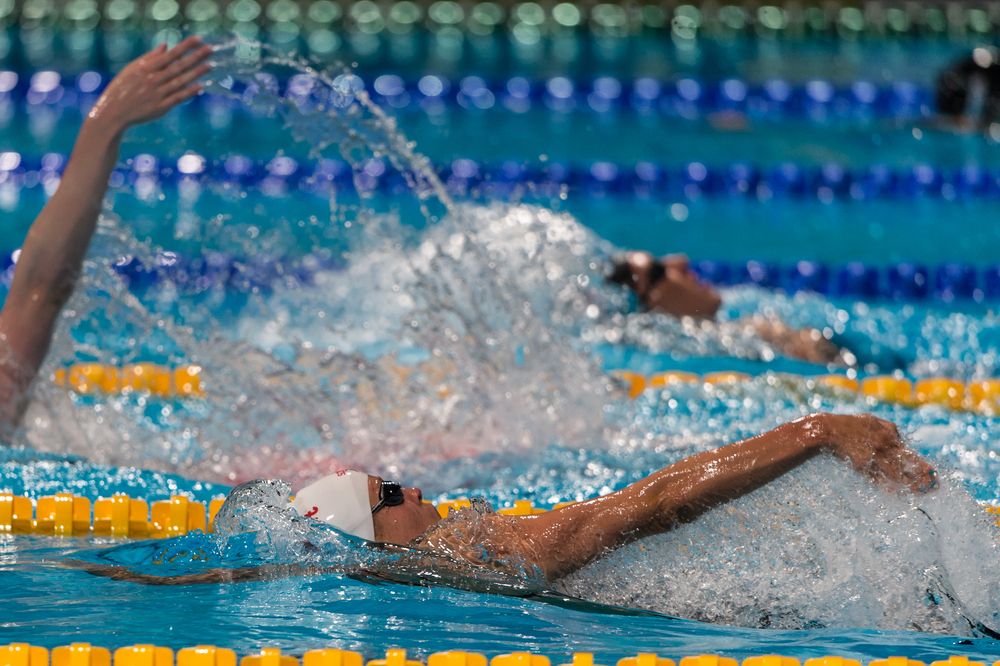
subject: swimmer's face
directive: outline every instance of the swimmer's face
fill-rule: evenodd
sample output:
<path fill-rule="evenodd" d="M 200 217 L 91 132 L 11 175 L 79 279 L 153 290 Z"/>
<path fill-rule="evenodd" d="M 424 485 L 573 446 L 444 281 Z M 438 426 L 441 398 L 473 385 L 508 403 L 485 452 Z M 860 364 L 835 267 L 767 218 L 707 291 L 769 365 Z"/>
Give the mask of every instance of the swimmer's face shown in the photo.
<path fill-rule="evenodd" d="M 408 487 L 403 489 L 404 503 L 394 506 L 382 506 L 373 516 L 376 541 L 402 545 L 406 545 L 422 534 L 432 525 L 441 519 L 434 505 L 423 503 L 422 492 L 417 488 Z M 374 506 L 378 503 L 380 490 L 383 479 L 377 476 L 369 475 L 368 480 L 370 506 Z"/>
<path fill-rule="evenodd" d="M 679 317 L 687 316 L 704 319 L 714 318 L 721 304 L 719 293 L 712 287 L 700 281 L 691 269 L 688 257 L 684 255 L 668 255 L 659 261 L 647 252 L 631 252 L 625 257 L 634 277 L 636 292 L 644 304 L 651 309 Z"/>

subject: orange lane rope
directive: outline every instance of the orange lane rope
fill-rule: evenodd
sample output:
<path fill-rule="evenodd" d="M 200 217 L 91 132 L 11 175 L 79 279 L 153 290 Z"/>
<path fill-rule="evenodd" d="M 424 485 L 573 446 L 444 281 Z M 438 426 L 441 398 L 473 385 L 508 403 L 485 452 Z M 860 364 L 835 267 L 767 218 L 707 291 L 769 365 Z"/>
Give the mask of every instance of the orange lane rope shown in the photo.
<path fill-rule="evenodd" d="M 94 500 L 69 493 L 59 493 L 33 501 L 28 497 L 0 492 L 0 534 L 32 534 L 61 537 L 88 536 L 123 538 L 164 538 L 180 536 L 196 530 L 211 533 L 215 516 L 225 499 L 216 497 L 207 505 L 177 494 L 168 499 L 150 502 L 121 494 Z M 498 508 L 499 513 L 507 515 L 532 515 L 574 504 L 574 502 L 564 502 L 548 507 L 537 506 L 528 500 L 516 500 L 512 506 Z M 436 507 L 441 517 L 447 517 L 450 511 L 470 506 L 470 500 L 461 498 L 437 503 Z M 997 515 L 1000 526 L 1000 507 L 983 505 L 987 512 Z"/>
<path fill-rule="evenodd" d="M 933 404 L 959 411 L 972 411 L 992 415 L 1000 414 L 1000 378 L 967 382 L 942 377 L 922 379 L 915 383 L 908 379 L 889 375 L 870 376 L 860 380 L 843 375 L 804 376 L 780 374 L 772 377 L 786 377 L 803 382 L 806 388 L 816 391 L 829 390 L 851 393 L 879 401 L 914 407 Z M 681 371 L 670 371 L 647 376 L 636 372 L 620 371 L 615 374 L 626 384 L 630 397 L 636 398 L 648 390 L 663 389 L 673 385 L 702 383 L 710 385 L 730 385 L 753 381 L 754 377 L 745 373 L 728 371 L 700 375 Z"/>
<path fill-rule="evenodd" d="M 49 650 L 25 643 L 13 643 L 0 647 L 0 666 L 113 666 L 206 666 L 237 666 L 237 654 L 231 649 L 206 645 L 182 648 L 175 653 L 169 648 L 150 645 L 136 645 L 119 648 L 114 651 L 84 643 L 74 643 Z M 360 652 L 329 648 L 309 650 L 300 657 L 283 654 L 279 648 L 264 647 L 259 653 L 239 657 L 239 666 L 362 666 L 551 666 L 552 661 L 549 657 L 528 652 L 516 652 L 488 657 L 480 653 L 460 651 L 437 652 L 428 656 L 426 661 L 411 658 L 404 649 L 392 648 L 387 650 L 384 657 L 366 661 Z M 804 664 L 794 657 L 781 655 L 748 656 L 741 661 L 715 655 L 682 656 L 678 661 L 652 653 L 640 653 L 634 656 L 618 659 L 615 666 L 863 666 L 858 660 L 835 656 L 806 659 Z M 963 656 L 951 656 L 945 659 L 931 662 L 930 666 L 990 666 L 985 662 L 975 661 Z M 901 657 L 871 660 L 866 666 L 925 666 L 924 662 Z M 574 652 L 562 666 L 597 666 L 592 653 Z M 999 660 L 991 666 L 1000 666 Z"/>
<path fill-rule="evenodd" d="M 143 392 L 162 397 L 204 397 L 201 379 L 202 368 L 196 365 L 185 365 L 177 367 L 170 367 L 149 363 L 141 363 L 131 364 L 120 367 L 108 364 L 92 363 L 80 363 L 56 370 L 52 378 L 55 384 L 82 394 L 104 393 L 111 394 L 130 392 Z"/>

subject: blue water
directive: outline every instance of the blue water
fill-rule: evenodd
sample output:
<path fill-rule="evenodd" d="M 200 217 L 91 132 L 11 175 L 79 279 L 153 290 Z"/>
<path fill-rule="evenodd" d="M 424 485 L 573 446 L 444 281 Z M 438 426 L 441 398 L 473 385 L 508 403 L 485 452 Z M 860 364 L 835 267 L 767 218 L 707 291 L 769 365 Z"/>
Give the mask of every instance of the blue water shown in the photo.
<path fill-rule="evenodd" d="M 596 112 L 582 99 L 566 110 L 552 111 L 537 98 L 523 110 L 498 101 L 491 109 L 481 109 L 472 104 L 419 105 L 411 96 L 407 105 L 397 113 L 400 126 L 437 163 L 460 158 L 482 160 L 513 159 L 529 163 L 544 155 L 553 160 L 584 162 L 596 159 L 627 163 L 646 161 L 677 163 L 698 160 L 710 163 L 748 162 L 767 165 L 783 162 L 816 164 L 834 163 L 851 168 L 877 163 L 895 165 L 930 164 L 941 168 L 973 164 L 994 167 L 998 164 L 996 143 L 979 135 L 950 132 L 934 128 L 923 112 L 896 117 L 861 108 L 840 110 L 833 104 L 826 113 L 816 112 L 811 119 L 802 112 L 749 112 L 749 117 L 732 126 L 703 110 L 686 119 L 675 110 L 647 111 L 630 109 L 628 102 L 616 103 L 607 113 Z M 181 146 L 214 155 L 245 153 L 257 158 L 269 158 L 281 149 L 301 156 L 304 146 L 289 146 L 280 128 L 247 115 L 243 110 L 205 99 L 179 111 L 163 122 L 174 131 L 167 133 L 149 128 L 138 128 L 124 147 L 128 156 L 131 144 L 168 155 Z M 62 102 L 29 105 L 16 99 L 0 101 L 0 124 L 11 134 L 5 148 L 37 155 L 49 151 L 64 151 L 71 141 L 81 117 L 77 109 Z M 542 128 L 537 135 L 523 128 Z M 93 96 L 84 96 L 81 102 L 92 101 Z"/>
<path fill-rule="evenodd" d="M 136 397 L 70 397 L 41 379 L 20 445 L 0 455 L 0 488 L 35 497 L 66 489 L 92 498 L 121 491 L 152 499 L 179 492 L 204 502 L 248 477 L 284 477 L 300 482 L 334 460 L 421 485 L 430 498 L 479 495 L 499 506 L 527 496 L 544 505 L 608 493 L 685 455 L 752 435 L 811 411 L 871 412 L 894 421 L 943 472 L 945 487 L 928 498 L 887 497 L 825 458 L 679 532 L 628 548 L 573 578 L 558 592 L 524 598 L 357 579 L 334 573 L 283 576 L 257 582 L 159 587 L 106 580 L 63 566 L 73 560 L 126 561 L 144 573 L 184 572 L 238 561 L 277 563 L 296 546 L 274 521 L 254 540 L 194 536 L 153 545 L 18 537 L 0 539 L 0 605 L 13 610 L 0 625 L 0 639 L 52 646 L 83 640 L 110 647 L 145 642 L 175 647 L 209 642 L 245 651 L 272 644 L 295 653 L 331 644 L 373 655 L 393 644 L 419 653 L 461 648 L 492 653 L 528 648 L 558 658 L 573 650 L 593 651 L 604 663 L 641 650 L 671 655 L 789 653 L 801 658 L 833 653 L 867 659 L 898 654 L 929 661 L 952 653 L 993 660 L 1000 646 L 964 618 L 997 628 L 996 530 L 975 502 L 1000 502 L 997 418 L 930 407 L 913 410 L 820 390 L 766 372 L 825 373 L 823 368 L 786 359 L 763 360 L 753 344 L 686 333 L 675 321 L 628 312 L 624 296 L 600 284 L 598 258 L 621 246 L 729 260 L 995 263 L 995 200 L 749 201 L 709 197 L 684 199 L 684 210 L 630 196 L 530 193 L 513 208 L 476 202 L 430 221 L 393 197 L 348 198 L 343 209 L 316 195 L 267 196 L 251 184 L 221 192 L 181 184 L 137 196 L 126 187 L 116 191 L 46 370 L 68 361 L 199 363 L 205 367 L 207 401 L 178 401 Z M 957 166 L 995 164 L 995 145 L 979 137 L 913 133 L 911 125 L 868 127 L 759 123 L 749 133 L 720 133 L 706 123 L 621 116 L 475 113 L 452 109 L 443 117 L 401 114 L 400 127 L 436 163 L 462 156 L 490 160 L 736 161 Z M 865 302 L 737 288 L 725 291 L 727 317 L 770 310 L 795 325 L 832 326 L 900 353 L 910 376 L 995 377 L 1000 351 L 994 303 Z M 325 250 L 332 262 L 309 286 L 292 283 L 234 292 L 221 287 L 189 295 L 165 281 L 130 293 L 108 266 L 123 253 L 146 259 L 163 250 L 299 257 Z M 213 157 L 235 152 L 268 158 L 279 148 L 308 161 L 306 146 L 292 142 L 279 120 L 240 113 L 238 122 L 210 131 L 186 110 L 131 138 L 125 152 L 177 156 L 188 149 Z M 629 402 L 602 372 L 617 367 L 640 371 L 742 369 L 760 377 L 737 387 L 673 386 Z M 67 110 L 69 121 L 37 133 L 20 117 L 3 131 L 4 148 L 32 154 L 67 150 L 76 113 Z M 3 250 L 16 247 L 43 199 L 39 187 L 7 198 Z M 916 74 L 911 52 L 898 45 L 881 54 L 889 70 Z M 740 75 L 769 69 L 743 54 Z M 327 552 L 334 563 L 355 552 L 345 547 Z M 842 46 L 859 66 L 866 51 Z"/>
<path fill-rule="evenodd" d="M 472 73 L 484 76 L 535 75 L 563 75 L 581 78 L 597 76 L 648 76 L 666 78 L 689 76 L 717 79 L 736 77 L 755 81 L 776 77 L 798 82 L 818 77 L 845 83 L 856 80 L 932 82 L 936 70 L 979 43 L 974 35 L 951 39 L 911 36 L 900 39 L 830 39 L 824 38 L 760 39 L 750 35 L 704 36 L 696 41 L 670 39 L 660 34 L 617 36 L 595 36 L 586 31 L 545 36 L 535 44 L 521 43 L 502 31 L 486 36 L 444 34 L 439 37 L 425 30 L 399 35 L 384 31 L 375 36 L 352 31 L 338 42 L 338 51 L 311 55 L 323 62 L 357 62 L 363 72 L 399 71 L 406 74 L 432 73 L 452 77 Z M 79 46 L 74 49 L 56 39 L 56 31 L 19 31 L 15 28 L 0 36 L 0 54 L 9 65 L 25 69 L 52 69 L 73 72 L 122 64 L 153 46 L 152 37 L 135 30 L 122 30 L 102 44 L 89 32 L 71 33 Z M 291 46 L 304 53 L 307 44 L 299 43 Z"/>

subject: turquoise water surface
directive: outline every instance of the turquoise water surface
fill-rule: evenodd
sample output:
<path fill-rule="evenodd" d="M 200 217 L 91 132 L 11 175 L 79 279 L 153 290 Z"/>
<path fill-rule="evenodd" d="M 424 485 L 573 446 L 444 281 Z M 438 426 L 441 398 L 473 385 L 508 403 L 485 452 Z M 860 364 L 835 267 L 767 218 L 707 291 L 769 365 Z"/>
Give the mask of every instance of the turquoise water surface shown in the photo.
<path fill-rule="evenodd" d="M 671 533 L 624 548 L 550 587 L 520 580 L 501 594 L 473 591 L 476 581 L 438 581 L 422 573 L 405 583 L 328 571 L 286 575 L 279 567 L 295 563 L 347 568 L 379 557 L 337 533 L 298 524 L 286 514 L 252 506 L 253 532 L 133 543 L 12 536 L 0 539 L 0 606 L 10 610 L 0 624 L 0 642 L 188 645 L 208 642 L 245 652 L 270 644 L 294 653 L 329 644 L 375 655 L 394 644 L 424 655 L 447 648 L 496 653 L 525 648 L 556 657 L 589 650 L 603 663 L 643 650 L 667 655 L 788 653 L 801 658 L 833 653 L 867 659 L 899 654 L 927 661 L 953 654 L 993 660 L 1000 651 L 997 529 L 978 503 L 1000 503 L 997 418 L 933 406 L 908 409 L 823 390 L 772 371 L 812 375 L 829 369 L 768 355 L 757 342 L 630 310 L 627 297 L 601 280 L 607 256 L 626 246 L 731 261 L 911 263 L 995 265 L 999 245 L 992 219 L 1000 198 L 985 191 L 967 198 L 898 192 L 868 200 L 817 195 L 736 197 L 687 191 L 647 199 L 630 192 L 602 193 L 579 183 L 560 190 L 515 181 L 503 197 L 487 188 L 461 197 L 439 185 L 408 141 L 437 165 L 468 157 L 485 165 L 511 159 L 529 166 L 557 162 L 820 164 L 994 168 L 997 148 L 988 138 L 919 130 L 918 121 L 835 122 L 752 120 L 748 131 L 725 133 L 706 120 L 582 113 L 479 111 L 452 105 L 443 114 L 403 111 L 394 127 L 334 72 L 302 98 L 268 92 L 260 72 L 303 73 L 298 64 L 242 47 L 221 49 L 212 93 L 229 105 L 233 118 L 216 126 L 201 121 L 195 105 L 131 136 L 125 156 L 153 155 L 172 168 L 151 178 L 127 161 L 111 194 L 78 291 L 67 309 L 44 374 L 73 361 L 191 363 L 204 367 L 205 400 L 159 400 L 149 396 L 75 396 L 39 379 L 24 430 L 0 456 L 0 488 L 35 498 L 64 489 L 93 498 L 120 491 L 151 500 L 180 492 L 205 502 L 244 480 L 265 477 L 300 483 L 343 463 L 421 486 L 429 499 L 480 495 L 497 507 L 525 497 L 543 505 L 606 494 L 686 455 L 755 434 L 812 411 L 871 412 L 893 421 L 942 470 L 942 488 L 924 497 L 896 496 L 873 487 L 832 459 L 822 458 Z M 725 289 L 725 320 L 767 311 L 795 325 L 829 328 L 894 359 L 906 377 L 994 378 L 1000 352 L 995 300 L 824 296 L 743 286 Z M 216 162 L 236 153 L 267 161 L 279 153 L 311 167 L 321 156 L 345 160 L 356 176 L 324 196 L 266 179 L 176 176 L 177 160 L 190 151 Z M 218 280 L 202 265 L 200 286 L 158 276 L 128 284 L 112 266 L 127 257 L 152 270 L 162 254 L 239 257 L 246 266 L 273 257 L 314 263 L 307 279 L 285 274 Z M 67 152 L 79 111 L 18 108 L 3 131 L 3 149 L 40 165 L 44 152 Z M 605 371 L 623 368 L 639 371 L 742 369 L 758 378 L 736 386 L 671 386 L 630 401 Z M 80 559 L 165 576 L 247 565 L 275 565 L 262 580 L 235 584 L 145 585 L 97 577 L 72 567 Z M 6 223 L 1 250 L 15 250 L 44 199 L 44 178 L 13 171 L 0 187 Z M 373 158 L 408 175 L 409 186 L 366 194 Z M 908 59 L 886 55 L 887 67 L 913 72 Z"/>

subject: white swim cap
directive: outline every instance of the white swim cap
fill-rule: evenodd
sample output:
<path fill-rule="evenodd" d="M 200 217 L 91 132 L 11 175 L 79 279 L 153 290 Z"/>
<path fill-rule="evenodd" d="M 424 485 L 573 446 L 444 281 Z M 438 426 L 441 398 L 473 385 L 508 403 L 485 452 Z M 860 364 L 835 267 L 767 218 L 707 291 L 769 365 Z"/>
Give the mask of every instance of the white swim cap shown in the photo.
<path fill-rule="evenodd" d="M 324 477 L 303 488 L 296 493 L 292 505 L 299 514 L 322 521 L 346 533 L 368 540 L 374 540 L 374 522 L 369 502 L 368 475 L 362 472 L 346 470 Z"/>

